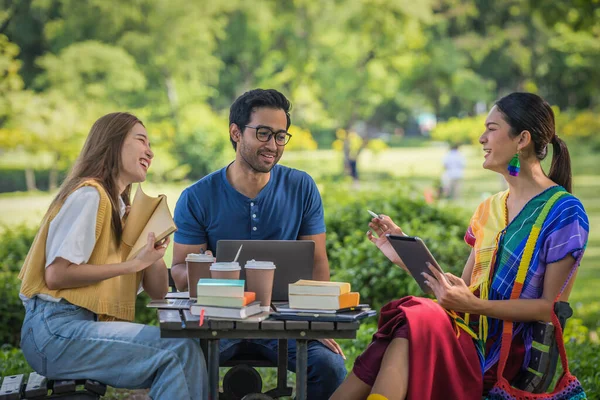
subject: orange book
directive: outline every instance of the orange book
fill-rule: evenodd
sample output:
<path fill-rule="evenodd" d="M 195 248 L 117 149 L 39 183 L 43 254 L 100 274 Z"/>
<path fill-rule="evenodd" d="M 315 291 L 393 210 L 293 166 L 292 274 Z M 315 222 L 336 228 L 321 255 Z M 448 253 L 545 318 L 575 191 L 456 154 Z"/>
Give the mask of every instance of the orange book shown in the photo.
<path fill-rule="evenodd" d="M 345 308 L 354 307 L 358 306 L 360 299 L 360 294 L 357 292 L 348 292 L 350 293 L 346 293 L 339 296 L 339 305 L 338 309 Z"/>
<path fill-rule="evenodd" d="M 243 305 L 244 306 L 249 304 L 255 301 L 256 299 L 256 294 L 253 292 L 244 292 Z"/>

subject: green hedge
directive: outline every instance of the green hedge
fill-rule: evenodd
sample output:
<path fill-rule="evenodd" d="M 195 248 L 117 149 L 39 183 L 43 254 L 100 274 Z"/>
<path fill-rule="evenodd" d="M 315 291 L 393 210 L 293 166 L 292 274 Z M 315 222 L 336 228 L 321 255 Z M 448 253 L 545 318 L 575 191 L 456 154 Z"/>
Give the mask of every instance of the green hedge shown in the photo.
<path fill-rule="evenodd" d="M 18 272 L 21 267 L 36 233 L 36 229 L 22 225 L 9 229 L 5 229 L 0 238 L 0 277 L 0 328 L 0 343 L 14 346 L 18 346 L 20 342 L 20 328 L 22 324 L 24 316 L 24 308 L 19 297 L 20 282 L 17 277 Z"/>
<path fill-rule="evenodd" d="M 398 267 L 394 265 L 367 239 L 366 234 L 371 217 L 366 210 L 370 209 L 376 212 L 388 215 L 408 234 L 423 238 L 439 263 L 446 271 L 460 275 L 469 254 L 470 249 L 463 240 L 469 218 L 468 214 L 457 208 L 440 207 L 427 204 L 420 195 L 412 192 L 403 183 L 390 182 L 379 185 L 378 191 L 386 189 L 384 193 L 375 193 L 368 189 L 353 193 L 350 197 L 351 186 L 342 185 L 327 187 L 322 190 L 323 194 L 327 232 L 327 248 L 333 279 L 350 282 L 353 290 L 361 293 L 361 302 L 366 302 L 378 308 L 393 299 L 408 295 L 423 295 L 415 280 Z"/>
<path fill-rule="evenodd" d="M 1 346 L 0 347 L 0 377 L 5 376 L 28 373 L 32 372 L 33 370 L 28 364 L 21 350 L 6 344 Z"/>
<path fill-rule="evenodd" d="M 20 269 L 37 232 L 37 228 L 24 225 L 20 225 L 12 227 L 6 227 L 3 231 L 0 237 L 0 243 L 3 243 L 0 247 L 0 271 L 5 272 L 18 272 Z"/>

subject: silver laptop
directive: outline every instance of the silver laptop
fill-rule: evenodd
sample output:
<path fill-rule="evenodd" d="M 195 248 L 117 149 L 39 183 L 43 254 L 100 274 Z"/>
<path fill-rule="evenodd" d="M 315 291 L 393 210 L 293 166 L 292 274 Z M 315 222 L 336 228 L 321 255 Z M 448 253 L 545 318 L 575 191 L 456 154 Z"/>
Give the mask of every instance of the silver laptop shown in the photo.
<path fill-rule="evenodd" d="M 309 240 L 218 240 L 217 245 L 216 257 L 218 262 L 227 261 L 233 261 L 239 248 L 243 244 L 238 260 L 242 268 L 240 278 L 245 280 L 245 272 L 244 268 L 246 261 L 253 259 L 259 261 L 273 261 L 276 266 L 272 297 L 272 301 L 288 301 L 288 284 L 293 283 L 300 279 L 312 279 L 315 243 Z"/>

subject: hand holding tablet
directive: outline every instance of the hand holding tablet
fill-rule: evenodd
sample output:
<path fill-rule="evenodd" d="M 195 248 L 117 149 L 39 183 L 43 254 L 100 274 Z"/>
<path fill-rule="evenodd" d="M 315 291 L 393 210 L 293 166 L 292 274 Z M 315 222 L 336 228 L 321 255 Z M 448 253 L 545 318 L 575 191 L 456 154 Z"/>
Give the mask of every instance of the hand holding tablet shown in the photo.
<path fill-rule="evenodd" d="M 424 272 L 431 276 L 435 276 L 429 268 L 427 264 L 431 264 L 435 268 L 446 278 L 443 271 L 423 241 L 417 237 L 393 235 L 387 233 L 386 237 L 408 270 L 424 292 L 429 294 L 433 294 L 432 290 L 425 282 L 425 277 L 421 274 Z"/>

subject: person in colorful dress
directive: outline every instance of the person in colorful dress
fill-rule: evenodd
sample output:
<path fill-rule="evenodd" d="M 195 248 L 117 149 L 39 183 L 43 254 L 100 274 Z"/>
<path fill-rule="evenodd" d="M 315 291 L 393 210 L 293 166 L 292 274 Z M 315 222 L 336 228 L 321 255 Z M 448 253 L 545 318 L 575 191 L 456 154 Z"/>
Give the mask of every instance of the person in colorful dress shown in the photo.
<path fill-rule="evenodd" d="M 424 274 L 438 301 L 410 296 L 389 303 L 382 308 L 377 331 L 367 349 L 356 359 L 353 370 L 331 399 L 478 399 L 495 384 L 504 321 L 515 321 L 510 354 L 504 375 L 510 382 L 528 362 L 532 341 L 532 321 L 550 321 L 555 298 L 567 300 L 588 239 L 589 221 L 581 202 L 571 194 L 571 167 L 567 146 L 555 133 L 554 113 L 548 103 L 536 95 L 528 93 L 513 93 L 497 101 L 487 116 L 484 132 L 479 139 L 484 151 L 483 167 L 503 175 L 508 183 L 509 189 L 492 196 L 479 205 L 471 220 L 464 241 L 473 248 L 460 278 L 449 273 L 444 275 L 430 266 L 431 274 Z M 379 234 L 367 233 L 368 237 L 394 264 L 407 269 L 386 238 L 385 234 L 405 234 L 388 216 L 372 219 L 369 226 Z M 552 163 L 549 174 L 545 174 L 540 163 L 546 156 L 550 145 L 553 150 Z M 522 284 L 519 298 L 511 299 L 512 288 Z M 532 252 L 530 263 L 521 255 Z"/>
<path fill-rule="evenodd" d="M 151 399 L 197 399 L 207 397 L 207 373 L 204 358 L 198 341 L 191 339 L 163 339 L 158 327 L 133 323 L 137 293 L 142 289 L 153 299 L 163 299 L 168 290 L 168 272 L 163 259 L 169 238 L 155 244 L 154 232 L 148 235 L 147 244 L 134 259 L 125 262 L 121 239 L 126 221 L 131 183 L 144 181 L 153 158 L 148 135 L 142 121 L 128 113 L 112 113 L 99 118 L 92 127 L 78 159 L 46 213 L 19 275 L 22 282 L 20 293 L 26 312 L 21 332 L 21 347 L 26 360 L 36 372 L 50 379 L 92 379 L 117 388 L 150 388 Z"/>

